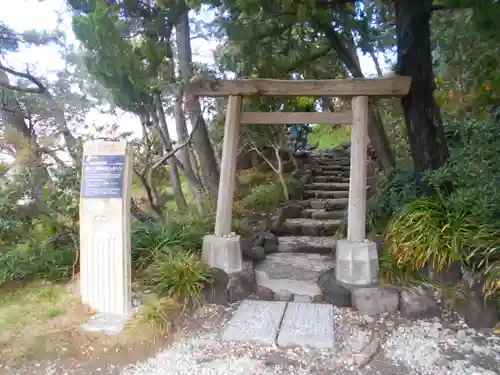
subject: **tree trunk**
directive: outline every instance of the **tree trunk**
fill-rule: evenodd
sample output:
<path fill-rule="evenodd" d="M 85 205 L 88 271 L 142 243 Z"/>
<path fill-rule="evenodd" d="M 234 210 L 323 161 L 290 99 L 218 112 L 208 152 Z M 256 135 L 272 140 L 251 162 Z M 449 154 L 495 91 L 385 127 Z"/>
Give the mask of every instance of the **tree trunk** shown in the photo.
<path fill-rule="evenodd" d="M 195 199 L 198 213 L 203 216 L 206 212 L 203 200 L 203 186 L 197 175 L 194 171 L 192 165 L 190 155 L 189 145 L 179 150 L 179 159 L 182 166 L 182 171 L 188 182 L 189 187 Z M 181 98 L 176 98 L 174 106 L 174 116 L 176 125 L 176 129 L 178 137 L 178 142 L 182 143 L 185 142 L 188 137 L 187 129 L 184 115 L 182 109 L 182 105 Z"/>
<path fill-rule="evenodd" d="M 386 171 L 394 167 L 395 161 L 384 126 L 372 102 L 370 103 L 369 112 L 369 122 L 368 133 L 371 144 L 378 158 L 377 158 L 381 168 Z M 330 45 L 337 53 L 339 57 L 350 73 L 355 78 L 364 78 L 360 65 L 358 56 L 355 50 L 355 47 L 352 41 L 346 45 L 340 38 L 337 32 L 333 29 L 331 25 L 327 25 L 315 19 L 316 26 L 325 33 Z"/>
<path fill-rule="evenodd" d="M 409 94 L 402 99 L 402 104 L 404 111 L 412 157 L 414 162 L 417 181 L 417 185 L 423 194 L 429 191 L 429 187 L 422 178 L 422 173 L 428 170 L 434 170 L 442 166 L 449 156 L 440 115 L 440 109 L 434 99 L 433 92 L 435 87 L 431 59 L 430 32 L 430 23 L 432 0 L 394 0 L 396 15 L 396 24 L 398 61 L 397 66 L 398 74 L 411 77 L 412 81 Z"/>
<path fill-rule="evenodd" d="M 166 121 L 161 102 L 160 94 L 158 92 L 155 96 L 155 109 L 152 113 L 152 117 L 153 122 L 158 128 L 162 134 L 162 139 L 165 149 L 172 150 L 173 146 L 166 122 Z M 182 188 L 178 171 L 177 158 L 169 158 L 167 161 L 169 167 L 170 179 L 175 201 L 178 209 L 186 209 L 187 205 Z"/>
<path fill-rule="evenodd" d="M 205 121 L 202 115 L 202 111 L 198 100 L 186 100 L 185 104 L 185 108 L 188 113 L 192 127 L 195 129 L 193 137 L 195 149 L 198 155 L 205 185 L 208 190 L 210 197 L 215 201 L 217 201 L 219 180 L 219 171 Z M 184 85 L 188 83 L 193 75 L 192 64 L 192 53 L 190 41 L 189 10 L 187 9 L 180 17 L 180 21 L 176 28 L 176 34 L 178 49 L 179 69 L 182 81 Z"/>
<path fill-rule="evenodd" d="M 394 167 L 395 161 L 387 134 L 378 111 L 372 100 L 369 100 L 369 122 L 368 133 L 371 145 L 376 154 L 379 165 L 385 172 Z M 354 78 L 363 78 L 364 76 L 362 72 L 358 54 L 353 40 L 349 38 L 350 42 L 347 46 L 351 59 L 346 59 L 345 64 Z"/>

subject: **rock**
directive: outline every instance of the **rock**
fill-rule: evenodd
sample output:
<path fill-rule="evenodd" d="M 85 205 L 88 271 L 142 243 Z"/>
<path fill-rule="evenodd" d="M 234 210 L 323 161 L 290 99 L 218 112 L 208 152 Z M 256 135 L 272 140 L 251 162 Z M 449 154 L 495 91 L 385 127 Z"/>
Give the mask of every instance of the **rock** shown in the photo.
<path fill-rule="evenodd" d="M 256 234 L 254 237 L 254 241 L 253 246 L 262 247 L 264 247 L 265 241 L 265 237 L 259 234 Z"/>
<path fill-rule="evenodd" d="M 353 307 L 354 307 L 363 315 L 374 315 L 386 312 L 389 313 L 393 313 L 398 310 L 399 302 L 399 294 L 397 289 L 378 286 L 371 287 L 355 288 L 351 294 Z"/>
<path fill-rule="evenodd" d="M 243 271 L 229 275 L 229 282 L 227 288 L 228 294 L 228 298 L 229 302 L 235 302 L 240 301 L 244 299 L 250 295 L 254 290 L 256 285 L 255 280 L 255 276 L 253 264 L 253 261 L 243 261 Z"/>
<path fill-rule="evenodd" d="M 407 289 L 401 291 L 400 296 L 400 309 L 402 317 L 411 318 L 419 318 L 435 316 L 439 314 L 439 309 L 437 303 L 429 296 L 424 288 L 420 286 Z"/>
<path fill-rule="evenodd" d="M 255 294 L 259 300 L 272 301 L 275 299 L 274 292 L 270 289 L 266 287 L 258 285 L 257 285 L 255 290 Z"/>
<path fill-rule="evenodd" d="M 456 337 L 459 341 L 463 341 L 465 340 L 467 336 L 467 332 L 464 330 L 462 329 L 458 331 L 457 330 Z"/>
<path fill-rule="evenodd" d="M 322 292 L 324 301 L 325 301 L 339 307 L 348 307 L 352 306 L 351 293 L 349 290 L 335 279 L 335 271 L 333 268 L 324 272 L 319 276 L 318 280 L 318 284 Z"/>
<path fill-rule="evenodd" d="M 293 295 L 293 302 L 307 303 L 311 303 L 312 301 L 311 297 L 306 295 Z"/>
<path fill-rule="evenodd" d="M 273 231 L 279 231 L 279 230 L 285 221 L 286 220 L 285 213 L 282 208 L 278 210 L 278 212 L 277 216 L 274 216 L 270 218 L 271 223 L 270 230 Z"/>
<path fill-rule="evenodd" d="M 270 233 L 266 233 L 263 235 L 264 239 L 264 244 L 263 246 L 266 254 L 269 254 L 277 252 L 278 248 L 278 239 L 274 234 Z"/>
<path fill-rule="evenodd" d="M 299 205 L 287 205 L 281 209 L 283 213 L 284 218 L 297 218 L 301 216 L 302 207 Z"/>
<path fill-rule="evenodd" d="M 289 302 L 292 300 L 293 294 L 290 292 L 286 290 L 279 290 L 274 293 L 274 299 L 277 301 L 282 301 Z"/>
<path fill-rule="evenodd" d="M 462 272 L 460 263 L 453 263 L 449 268 L 441 270 L 442 271 L 437 271 L 436 268 L 429 264 L 426 268 L 427 270 L 427 276 L 430 281 L 437 284 L 447 286 L 451 286 L 456 285 L 460 281 L 462 277 Z"/>
<path fill-rule="evenodd" d="M 500 314 L 494 300 L 485 300 L 485 296 L 483 290 L 485 279 L 483 275 L 474 275 L 467 272 L 464 276 L 465 291 L 467 299 L 464 309 L 465 321 L 470 328 L 479 329 L 494 328 L 500 321 Z"/>
<path fill-rule="evenodd" d="M 245 259 L 253 260 L 255 261 L 264 260 L 266 256 L 265 252 L 264 247 L 258 246 L 253 246 L 252 248 L 248 249 L 242 249 L 242 254 Z"/>
<path fill-rule="evenodd" d="M 204 284 L 204 292 L 205 298 L 207 302 L 219 305 L 227 305 L 229 301 L 228 290 L 229 277 L 226 272 L 221 269 L 216 268 L 212 268 L 212 280 Z"/>
<path fill-rule="evenodd" d="M 254 245 L 255 239 L 253 238 L 248 238 L 240 237 L 240 248 L 243 254 L 245 254 L 245 252 L 250 251 Z"/>

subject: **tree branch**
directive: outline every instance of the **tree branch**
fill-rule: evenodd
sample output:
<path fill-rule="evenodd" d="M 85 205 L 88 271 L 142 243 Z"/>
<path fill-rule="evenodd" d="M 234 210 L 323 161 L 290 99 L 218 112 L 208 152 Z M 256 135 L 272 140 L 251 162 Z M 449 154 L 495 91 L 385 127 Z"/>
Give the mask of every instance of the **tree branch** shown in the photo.
<path fill-rule="evenodd" d="M 0 69 L 19 78 L 23 78 L 28 80 L 37 86 L 36 88 L 25 88 L 7 83 L 0 82 L 0 86 L 4 87 L 8 89 L 20 92 L 29 93 L 35 93 L 42 94 L 48 91 L 43 83 L 37 78 L 28 72 L 24 73 L 25 72 L 20 72 L 6 66 L 0 62 Z"/>

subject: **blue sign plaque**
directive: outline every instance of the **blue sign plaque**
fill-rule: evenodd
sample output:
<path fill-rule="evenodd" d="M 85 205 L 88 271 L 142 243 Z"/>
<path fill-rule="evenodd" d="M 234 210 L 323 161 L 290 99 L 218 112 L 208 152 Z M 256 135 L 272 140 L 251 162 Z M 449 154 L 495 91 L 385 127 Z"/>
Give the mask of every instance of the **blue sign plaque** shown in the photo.
<path fill-rule="evenodd" d="M 124 181 L 125 155 L 85 155 L 83 163 L 82 196 L 84 198 L 122 198 Z"/>

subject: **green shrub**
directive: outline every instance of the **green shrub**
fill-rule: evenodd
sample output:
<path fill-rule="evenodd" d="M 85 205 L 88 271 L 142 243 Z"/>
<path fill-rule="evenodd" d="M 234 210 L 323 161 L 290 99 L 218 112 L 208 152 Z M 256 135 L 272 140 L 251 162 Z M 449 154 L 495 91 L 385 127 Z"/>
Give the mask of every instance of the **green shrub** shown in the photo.
<path fill-rule="evenodd" d="M 455 228 L 451 225 L 446 208 L 440 200 L 432 197 L 417 200 L 406 204 L 396 215 L 390 223 L 387 232 L 387 238 L 389 246 L 389 250 L 396 259 L 398 264 L 409 266 L 413 269 L 420 269 L 424 267 L 430 262 L 434 262 L 436 267 L 440 269 L 457 261 L 461 261 L 461 251 L 460 244 L 455 241 Z"/>
<path fill-rule="evenodd" d="M 485 292 L 488 297 L 500 294 L 500 286 L 498 282 L 500 274 L 500 159 L 497 154 L 500 147 L 500 124 L 492 120 L 482 121 L 444 117 L 445 132 L 450 150 L 450 157 L 444 166 L 424 176 L 435 190 L 435 197 L 417 198 L 413 174 L 410 169 L 397 169 L 382 183 L 370 205 L 369 220 L 370 226 L 380 233 L 385 232 L 390 245 L 388 258 L 380 270 L 400 267 L 406 274 L 418 269 L 433 261 L 438 268 L 446 267 L 452 262 L 458 262 L 475 271 L 483 272 L 487 278 Z"/>
<path fill-rule="evenodd" d="M 136 269 L 143 269 L 153 262 L 159 253 L 170 253 L 171 251 L 186 252 L 199 252 L 201 248 L 203 236 L 213 232 L 214 222 L 213 215 L 203 218 L 196 216 L 185 219 L 170 219 L 165 222 L 158 222 L 138 223 L 134 225 L 132 232 L 132 261 Z"/>
<path fill-rule="evenodd" d="M 413 169 L 403 170 L 395 169 L 382 180 L 377 187 L 376 194 L 372 197 L 368 203 L 368 211 L 367 228 L 368 232 L 373 231 L 379 233 L 383 233 L 389 222 L 397 210 L 407 203 L 415 199 L 417 195 L 416 193 L 414 172 Z"/>
<path fill-rule="evenodd" d="M 255 187 L 253 190 L 243 201 L 245 209 L 255 211 L 259 211 L 268 212 L 277 207 L 284 199 L 283 191 L 279 183 L 268 183 Z"/>
<path fill-rule="evenodd" d="M 146 285 L 152 287 L 155 292 L 160 296 L 171 297 L 181 300 L 189 301 L 196 304 L 200 302 L 203 296 L 203 288 L 206 282 L 210 281 L 211 276 L 208 266 L 200 258 L 198 254 L 169 251 L 157 253 L 153 261 L 143 273 L 142 282 Z"/>
<path fill-rule="evenodd" d="M 417 284 L 426 281 L 422 274 L 422 273 L 408 265 L 399 263 L 395 254 L 391 251 L 385 248 L 380 255 L 379 264 L 381 280 L 384 283 L 395 285 L 400 285 Z"/>
<path fill-rule="evenodd" d="M 23 205 L 18 203 L 30 190 L 28 179 L 21 175 L 0 188 L 0 286 L 14 282 L 29 280 L 39 277 L 54 280 L 59 280 L 71 277 L 78 267 L 78 192 L 76 188 L 78 184 L 78 175 L 74 169 L 68 169 L 56 174 L 55 184 L 44 188 L 43 205 L 36 206 L 27 204 Z"/>
<path fill-rule="evenodd" d="M 245 209 L 260 212 L 269 212 L 278 207 L 285 201 L 285 198 L 282 186 L 279 182 L 272 182 L 256 186 L 251 193 L 244 198 L 243 202 Z M 298 180 L 291 178 L 287 178 L 286 181 L 290 197 L 295 197 L 301 189 L 301 185 Z"/>

